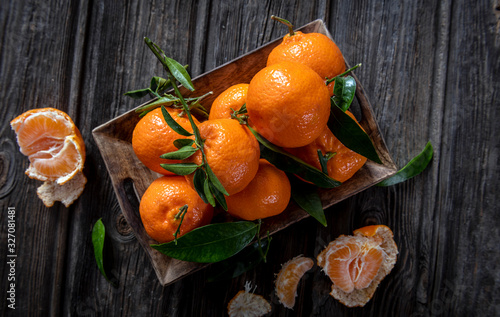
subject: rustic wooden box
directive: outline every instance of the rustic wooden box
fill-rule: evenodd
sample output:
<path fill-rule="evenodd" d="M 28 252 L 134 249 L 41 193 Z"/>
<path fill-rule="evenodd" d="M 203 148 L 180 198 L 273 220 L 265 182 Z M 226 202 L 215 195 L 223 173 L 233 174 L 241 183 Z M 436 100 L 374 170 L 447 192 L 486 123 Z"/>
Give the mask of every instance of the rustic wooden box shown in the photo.
<path fill-rule="evenodd" d="M 136 157 L 131 146 L 132 131 L 139 119 L 137 112 L 133 109 L 120 116 L 94 129 L 93 135 L 110 175 L 117 198 L 126 219 L 149 257 L 161 284 L 166 285 L 172 283 L 206 265 L 182 261 L 171 258 L 150 247 L 155 242 L 146 234 L 139 215 L 139 204 L 140 198 L 151 182 L 160 175 L 147 169 Z M 352 74 L 357 83 L 356 96 L 352 106 L 353 110 L 360 118 L 360 123 L 371 138 L 383 163 L 379 164 L 370 161 L 349 180 L 337 188 L 320 191 L 324 209 L 370 187 L 395 173 L 396 168 L 388 152 L 373 115 L 371 106 L 358 79 Z M 212 95 L 203 100 L 203 104 L 208 110 L 213 101 L 220 93 L 233 84 L 249 82 L 254 75 L 265 66 L 268 55 L 273 48 L 281 42 L 280 38 L 247 54 L 198 77 L 193 79 L 196 95 L 201 95 L 212 90 Z M 291 202 L 287 209 L 280 215 L 265 219 L 261 229 L 264 233 L 268 231 L 272 234 L 309 216 L 309 215 Z M 298 29 L 305 33 L 318 32 L 331 37 L 322 20 L 316 20 Z M 183 90 L 184 95 L 189 97 L 189 91 Z"/>

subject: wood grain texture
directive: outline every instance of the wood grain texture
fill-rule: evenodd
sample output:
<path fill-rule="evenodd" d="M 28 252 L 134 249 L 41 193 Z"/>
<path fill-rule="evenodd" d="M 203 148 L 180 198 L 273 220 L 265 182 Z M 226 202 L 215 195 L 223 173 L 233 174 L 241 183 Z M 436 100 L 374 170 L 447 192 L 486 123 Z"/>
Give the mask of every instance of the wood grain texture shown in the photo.
<path fill-rule="evenodd" d="M 258 286 L 256 292 L 271 301 L 274 316 L 500 316 L 499 272 L 500 215 L 496 200 L 500 183 L 499 158 L 500 103 L 500 6 L 498 1 L 427 1 L 228 1 L 94 1 L 4 1 L 0 9 L 0 199 L 0 257 L 7 254 L 7 207 L 16 207 L 16 311 L 9 310 L 6 300 L 0 300 L 0 314 L 8 316 L 118 316 L 224 316 L 227 303 L 249 281 Z M 309 218 L 274 235 L 268 261 L 239 277 L 215 283 L 206 282 L 212 267 L 199 271 L 167 287 L 162 287 L 144 250 L 124 220 L 109 176 L 91 132 L 94 128 L 139 105 L 122 93 L 146 86 L 153 75 L 162 76 L 162 69 L 143 43 L 144 35 L 158 42 L 168 55 L 190 66 L 191 76 L 199 76 L 272 40 L 282 37 L 287 30 L 268 18 L 273 14 L 284 17 L 298 26 L 322 18 L 350 64 L 364 64 L 356 72 L 373 107 L 373 113 L 396 165 L 401 167 L 431 141 L 436 154 L 429 168 L 415 179 L 389 188 L 371 188 L 327 209 L 327 229 Z M 329 296 L 329 281 L 319 269 L 309 271 L 299 285 L 296 308 L 288 310 L 279 304 L 271 283 L 281 264 L 299 254 L 315 257 L 328 242 L 363 225 L 383 223 L 393 229 L 400 252 L 396 267 L 384 280 L 370 302 L 363 308 L 348 309 Z M 87 145 L 86 175 L 89 181 L 81 198 L 68 209 L 59 204 L 47 210 L 34 194 L 39 183 L 24 176 L 28 161 L 17 150 L 14 133 L 10 130 L 9 121 L 28 108 L 52 106 L 68 112 L 80 129 Z M 106 253 L 109 273 L 119 282 L 116 288 L 107 283 L 96 268 L 90 236 L 94 222 L 102 217 L 107 230 Z M 7 294 L 8 265 L 0 261 L 0 294 Z"/>

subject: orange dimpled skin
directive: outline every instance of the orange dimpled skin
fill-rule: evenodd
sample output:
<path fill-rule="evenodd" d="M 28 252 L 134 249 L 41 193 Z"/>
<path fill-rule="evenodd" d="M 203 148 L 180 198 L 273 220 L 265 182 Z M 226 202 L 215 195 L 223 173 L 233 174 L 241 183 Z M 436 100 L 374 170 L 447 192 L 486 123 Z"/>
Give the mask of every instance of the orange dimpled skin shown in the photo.
<path fill-rule="evenodd" d="M 231 116 L 232 110 L 238 111 L 246 102 L 247 93 L 249 84 L 237 84 L 230 87 L 220 94 L 214 101 L 211 107 L 209 115 L 209 120 L 226 118 L 230 120 Z"/>
<path fill-rule="evenodd" d="M 144 116 L 136 125 L 133 132 L 132 141 L 132 147 L 138 159 L 148 168 L 158 173 L 165 175 L 172 175 L 174 174 L 162 168 L 159 164 L 166 163 L 176 163 L 180 161 L 170 160 L 160 158 L 160 155 L 178 150 L 173 144 L 176 139 L 187 138 L 180 135 L 170 128 L 165 121 L 160 108 L 157 108 Z M 192 128 L 186 115 L 180 116 L 181 110 L 168 107 L 166 109 L 174 119 L 178 123 L 189 132 L 192 132 Z M 197 120 L 193 118 L 196 124 L 198 124 Z M 194 139 L 194 137 L 189 138 Z"/>
<path fill-rule="evenodd" d="M 184 177 L 178 176 L 162 176 L 151 183 L 141 199 L 140 206 L 140 216 L 147 234 L 153 239 L 160 243 L 165 243 L 174 240 L 174 235 L 181 221 L 179 213 L 181 208 L 185 205 L 189 205 L 181 225 L 179 237 L 196 228 L 210 223 L 213 215 L 213 208 L 211 205 L 204 203 L 197 193 L 188 185 Z"/>
<path fill-rule="evenodd" d="M 376 235 L 378 233 L 384 231 L 390 231 L 390 230 L 387 226 L 381 225 L 369 225 L 371 226 L 367 226 L 354 230 L 353 234 L 354 233 L 356 235 L 360 235 L 368 237 L 372 237 Z"/>
<path fill-rule="evenodd" d="M 264 68 L 255 75 L 249 85 L 246 104 L 250 123 L 262 136 L 278 146 L 287 147 L 298 147 L 303 146 L 311 142 L 320 135 L 327 123 L 330 112 L 330 95 L 324 82 L 318 74 L 308 67 L 296 62 L 285 61 Z"/>
<path fill-rule="evenodd" d="M 319 148 L 324 156 L 328 153 L 335 153 L 332 158 L 327 161 L 327 168 L 329 176 L 337 181 L 344 182 L 351 178 L 366 162 L 367 158 L 351 150 L 345 146 L 336 138 L 328 127 L 325 128 L 321 135 L 308 145 L 298 148 L 290 148 L 284 149 L 287 151 L 315 167 L 321 170 L 321 167 L 317 151 Z M 348 111 L 346 112 L 353 118 L 355 117 Z"/>
<path fill-rule="evenodd" d="M 255 220 L 270 217 L 279 214 L 284 211 L 288 204 L 291 196 L 291 188 L 290 183 L 285 173 L 274 166 L 265 160 L 261 159 L 257 173 L 251 182 L 241 191 L 233 195 L 226 197 L 227 204 L 229 213 L 234 216 L 246 220 Z"/>
<path fill-rule="evenodd" d="M 216 119 L 204 121 L 199 126 L 201 138 L 205 140 L 203 150 L 206 156 L 208 164 L 230 196 L 244 189 L 255 176 L 259 167 L 259 162 L 260 150 L 258 142 L 251 132 L 235 120 L 231 119 Z M 202 163 L 202 155 L 199 151 L 185 161 L 193 162 L 199 165 Z M 187 180 L 191 185 L 194 174 L 186 175 Z"/>
<path fill-rule="evenodd" d="M 292 35 L 288 34 L 283 38 L 283 42 L 272 50 L 268 57 L 267 66 L 275 64 L 284 61 L 293 61 L 301 63 L 313 69 L 323 79 L 328 78 L 330 79 L 344 72 L 346 68 L 344 59 L 340 50 L 336 44 L 328 36 L 318 33 L 304 33 L 297 31 Z M 329 87 L 330 91 L 333 92 L 333 84 L 331 83 Z"/>

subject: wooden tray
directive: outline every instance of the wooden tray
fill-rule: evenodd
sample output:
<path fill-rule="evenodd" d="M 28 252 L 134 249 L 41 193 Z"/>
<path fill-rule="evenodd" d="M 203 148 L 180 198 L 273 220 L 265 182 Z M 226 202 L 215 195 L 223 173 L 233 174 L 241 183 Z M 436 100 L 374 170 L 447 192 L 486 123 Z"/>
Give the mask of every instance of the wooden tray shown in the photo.
<path fill-rule="evenodd" d="M 94 129 L 93 136 L 100 151 L 112 181 L 115 192 L 125 218 L 133 230 L 136 237 L 143 247 L 150 258 L 159 280 L 162 285 L 169 284 L 207 265 L 182 261 L 171 258 L 150 247 L 155 241 L 148 236 L 142 224 L 139 213 L 139 201 L 149 184 L 160 175 L 149 170 L 138 160 L 133 151 L 131 144 L 132 132 L 139 119 L 134 109 Z M 357 82 L 356 97 L 351 107 L 353 111 L 360 118 L 360 123 L 371 138 L 382 161 L 382 165 L 368 160 L 364 167 L 356 173 L 354 177 L 344 183 L 340 187 L 329 190 L 322 190 L 320 194 L 324 208 L 331 206 L 336 203 L 370 187 L 395 173 L 396 167 L 388 152 L 375 120 L 371 107 L 357 78 L 353 75 Z M 266 45 L 194 79 L 195 95 L 201 95 L 212 90 L 213 94 L 203 100 L 203 104 L 208 110 L 214 100 L 220 93 L 233 84 L 249 82 L 258 71 L 266 66 L 267 57 L 271 50 L 283 40 L 280 38 Z M 261 229 L 264 233 L 268 231 L 272 234 L 310 215 L 291 202 L 285 211 L 277 216 L 265 219 Z M 305 33 L 318 32 L 331 37 L 322 20 L 317 20 L 298 29 Z M 189 96 L 189 91 L 183 90 L 183 96 Z"/>

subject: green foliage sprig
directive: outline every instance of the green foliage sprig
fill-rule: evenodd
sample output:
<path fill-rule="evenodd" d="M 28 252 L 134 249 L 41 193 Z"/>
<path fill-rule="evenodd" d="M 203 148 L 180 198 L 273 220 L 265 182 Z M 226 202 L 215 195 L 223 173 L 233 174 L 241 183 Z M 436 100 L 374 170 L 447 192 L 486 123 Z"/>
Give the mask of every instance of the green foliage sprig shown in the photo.
<path fill-rule="evenodd" d="M 215 206 L 217 201 L 226 211 L 227 207 L 224 195 L 229 195 L 211 169 L 208 163 L 204 150 L 204 141 L 201 137 L 199 130 L 193 119 L 190 108 L 185 99 L 180 92 L 176 82 L 193 92 L 194 88 L 190 76 L 184 67 L 179 63 L 173 59 L 166 56 L 164 52 L 154 43 L 149 39 L 145 37 L 145 43 L 155 55 L 162 64 L 168 76 L 168 79 L 175 93 L 177 99 L 182 106 L 184 114 L 187 116 L 193 131 L 192 133 L 188 131 L 178 124 L 171 116 L 163 105 L 162 108 L 162 113 L 166 122 L 174 131 L 183 136 L 189 137 L 194 135 L 194 141 L 192 143 L 183 139 L 176 140 L 175 146 L 179 149 L 173 152 L 162 154 L 162 158 L 183 160 L 200 151 L 202 156 L 202 163 L 198 165 L 194 163 L 165 163 L 160 165 L 165 169 L 179 175 L 187 175 L 195 172 L 196 179 L 194 182 L 195 188 L 205 202 Z"/>
<path fill-rule="evenodd" d="M 138 112 L 140 117 L 144 116 L 149 112 L 160 106 L 170 106 L 178 108 L 182 108 L 181 102 L 179 98 L 171 94 L 164 92 L 173 88 L 171 79 L 165 79 L 161 77 L 155 76 L 151 78 L 150 87 L 131 91 L 125 93 L 125 95 L 135 99 L 139 99 L 149 95 L 155 97 L 156 99 L 134 110 Z M 188 107 L 192 113 L 199 115 L 204 118 L 208 118 L 208 112 L 199 102 L 207 96 L 213 93 L 209 92 L 199 97 L 183 98 L 188 103 Z M 189 65 L 181 66 L 186 70 Z"/>

